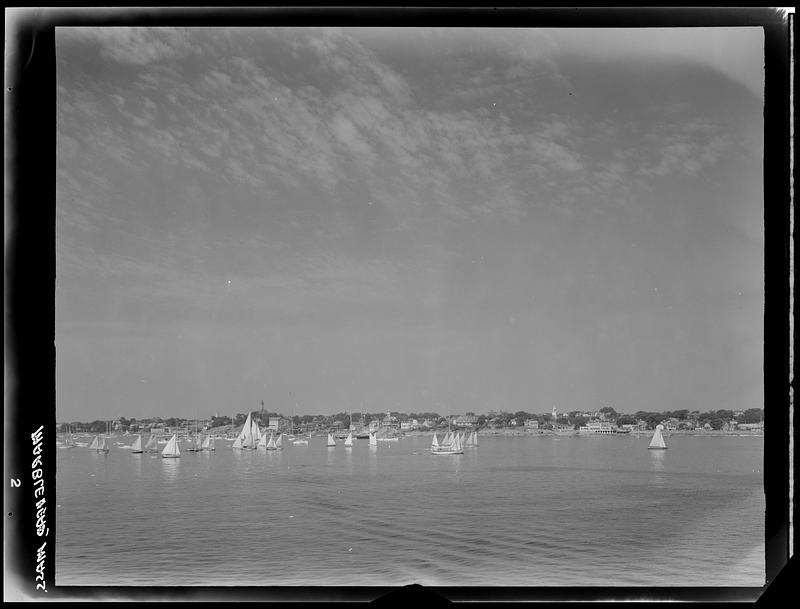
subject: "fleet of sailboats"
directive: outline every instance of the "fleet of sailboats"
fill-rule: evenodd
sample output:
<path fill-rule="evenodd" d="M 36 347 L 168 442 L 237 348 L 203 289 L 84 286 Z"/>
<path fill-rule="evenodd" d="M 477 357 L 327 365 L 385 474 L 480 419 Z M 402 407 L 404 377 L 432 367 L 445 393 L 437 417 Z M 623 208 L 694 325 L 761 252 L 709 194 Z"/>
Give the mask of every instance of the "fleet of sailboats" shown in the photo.
<path fill-rule="evenodd" d="M 449 415 L 448 417 L 448 430 L 440 443 L 437 438 L 436 432 L 434 432 L 430 450 L 432 454 L 439 455 L 448 455 L 463 454 L 463 435 L 458 432 L 454 433 L 450 431 Z"/>

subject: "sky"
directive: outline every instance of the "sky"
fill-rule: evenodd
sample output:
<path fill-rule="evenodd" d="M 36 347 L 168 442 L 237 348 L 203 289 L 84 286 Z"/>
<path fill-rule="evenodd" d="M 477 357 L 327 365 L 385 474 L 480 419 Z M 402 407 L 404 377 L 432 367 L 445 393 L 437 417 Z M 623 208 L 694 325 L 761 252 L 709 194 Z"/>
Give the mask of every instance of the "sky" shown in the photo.
<path fill-rule="evenodd" d="M 625 29 L 225 28 L 65 28 L 57 27 L 56 416 L 59 421 L 161 416 L 193 418 L 266 409 L 286 414 L 395 411 L 440 413 L 592 410 L 611 405 L 619 412 L 763 408 L 763 35 L 760 28 Z"/>

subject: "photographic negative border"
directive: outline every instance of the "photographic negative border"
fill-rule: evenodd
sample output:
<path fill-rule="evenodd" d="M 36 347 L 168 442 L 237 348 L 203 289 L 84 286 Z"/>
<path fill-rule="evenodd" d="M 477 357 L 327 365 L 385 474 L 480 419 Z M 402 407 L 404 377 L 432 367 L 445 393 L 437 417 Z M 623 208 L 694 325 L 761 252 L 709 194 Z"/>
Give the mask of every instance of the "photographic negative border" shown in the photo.
<path fill-rule="evenodd" d="M 345 7 L 250 7 L 231 9 L 199 8 L 6 9 L 6 113 L 6 331 L 5 474 L 6 600 L 223 600 L 364 602 L 379 599 L 413 600 L 429 598 L 484 602 L 536 600 L 553 601 L 662 600 L 753 601 L 772 588 L 797 546 L 796 535 L 789 549 L 790 505 L 796 453 L 789 454 L 789 441 L 797 422 L 790 419 L 790 394 L 794 377 L 788 359 L 794 344 L 789 321 L 790 275 L 793 271 L 789 243 L 796 236 L 790 232 L 790 148 L 789 117 L 796 104 L 789 96 L 790 54 L 789 33 L 795 22 L 777 9 L 679 8 L 553 8 L 543 9 L 496 6 L 460 8 L 375 8 L 352 5 Z M 48 537 L 37 537 L 35 500 L 30 477 L 31 433 L 43 425 L 44 484 L 49 507 L 56 504 L 55 415 L 55 199 L 56 153 L 55 27 L 112 25 L 209 27 L 304 26 L 577 28 L 640 27 L 762 27 L 765 35 L 764 178 L 765 269 L 764 362 L 765 455 L 763 472 L 766 497 L 766 586 L 762 588 L 629 587 L 595 588 L 353 587 L 292 588 L 288 587 L 149 587 L 56 587 L 55 582 L 55 510 L 47 510 Z M 44 538 L 49 542 L 43 563 L 47 592 L 35 591 L 36 550 Z M 21 479 L 19 488 L 8 484 L 11 479 Z"/>

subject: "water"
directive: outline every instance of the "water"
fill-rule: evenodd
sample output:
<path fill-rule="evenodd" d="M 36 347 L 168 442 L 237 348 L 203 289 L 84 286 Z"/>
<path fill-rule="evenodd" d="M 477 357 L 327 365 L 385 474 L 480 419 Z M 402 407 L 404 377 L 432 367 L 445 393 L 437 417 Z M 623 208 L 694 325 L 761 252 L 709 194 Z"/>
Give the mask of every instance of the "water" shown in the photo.
<path fill-rule="evenodd" d="M 219 439 L 214 453 L 183 453 L 178 460 L 131 453 L 114 443 L 134 438 L 111 439 L 109 455 L 99 455 L 84 448 L 58 449 L 56 585 L 377 586 L 412 584 L 451 586 L 760 586 L 764 584 L 764 550 L 763 437 L 670 437 L 668 451 L 647 450 L 650 437 L 479 437 L 480 446 L 459 456 L 431 456 L 429 434 L 371 446 L 359 439 L 353 448 L 326 448 L 324 437 L 312 438 L 309 446 L 287 446 L 281 451 L 238 451 Z"/>

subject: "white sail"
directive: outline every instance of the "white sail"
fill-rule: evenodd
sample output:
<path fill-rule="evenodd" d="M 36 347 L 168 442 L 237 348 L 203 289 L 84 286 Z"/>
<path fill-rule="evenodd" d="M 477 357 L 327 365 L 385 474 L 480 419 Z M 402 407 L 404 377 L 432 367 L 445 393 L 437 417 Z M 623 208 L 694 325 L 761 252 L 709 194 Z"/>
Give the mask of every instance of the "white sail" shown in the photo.
<path fill-rule="evenodd" d="M 108 452 L 109 450 L 108 446 L 107 445 L 107 441 L 105 436 L 101 437 L 97 448 L 97 452 Z"/>
<path fill-rule="evenodd" d="M 157 437 L 156 435 L 151 433 L 147 442 L 145 446 L 145 450 L 150 451 L 157 450 Z"/>
<path fill-rule="evenodd" d="M 253 429 L 253 441 L 255 446 L 260 445 L 261 438 L 265 436 L 265 434 L 262 434 L 259 426 L 257 422 L 253 421 L 252 425 Z"/>
<path fill-rule="evenodd" d="M 439 447 L 439 443 L 435 432 L 434 431 L 431 448 L 434 449 L 438 449 Z"/>
<path fill-rule="evenodd" d="M 477 447 L 478 445 L 478 441 L 477 432 L 476 430 L 472 432 L 471 443 L 472 447 Z"/>
<path fill-rule="evenodd" d="M 344 446 L 348 447 L 352 447 L 353 443 L 353 435 L 351 430 L 348 435 L 344 442 Z"/>
<path fill-rule="evenodd" d="M 97 449 L 99 445 L 99 437 L 95 436 L 92 441 L 88 448 L 91 449 Z"/>
<path fill-rule="evenodd" d="M 377 446 L 377 437 L 376 432 L 372 431 L 374 432 L 370 432 L 369 441 L 369 445 L 372 446 Z"/>
<path fill-rule="evenodd" d="M 277 447 L 275 443 L 274 438 L 272 434 L 270 434 L 269 440 L 266 444 L 266 449 L 269 450 L 275 450 L 278 448 Z"/>
<path fill-rule="evenodd" d="M 211 439 L 211 434 L 207 434 L 205 437 L 201 447 L 202 450 L 210 450 L 211 443 L 212 437 Z"/>
<path fill-rule="evenodd" d="M 258 446 L 261 447 L 266 448 L 267 446 L 267 439 L 266 434 L 265 434 L 260 437 L 260 438 L 258 442 Z"/>
<path fill-rule="evenodd" d="M 235 440 L 232 446 L 232 448 L 238 449 L 242 449 L 243 448 L 242 444 L 242 440 L 241 436 L 238 436 Z"/>
<path fill-rule="evenodd" d="M 275 442 L 275 444 L 276 448 L 281 449 L 282 447 L 282 440 L 283 434 L 279 434 Z"/>
<path fill-rule="evenodd" d="M 215 450 L 215 439 L 212 437 L 210 437 L 206 450 L 213 451 Z"/>
<path fill-rule="evenodd" d="M 328 432 L 327 445 L 329 447 L 335 447 L 336 445 L 335 440 L 332 435 Z"/>
<path fill-rule="evenodd" d="M 653 449 L 666 449 L 667 447 L 664 441 L 663 436 L 661 430 L 663 428 L 661 425 L 657 425 L 654 433 L 648 448 Z"/>
<path fill-rule="evenodd" d="M 138 434 L 132 446 L 132 452 L 136 453 L 140 453 L 143 452 L 142 445 L 142 438 L 140 434 Z"/>
<path fill-rule="evenodd" d="M 174 433 L 161 453 L 163 458 L 180 457 L 180 451 L 177 439 L 177 435 Z"/>
<path fill-rule="evenodd" d="M 254 446 L 253 437 L 252 422 L 251 413 L 248 413 L 246 420 L 242 428 L 239 438 L 241 441 L 240 448 L 251 448 Z"/>

